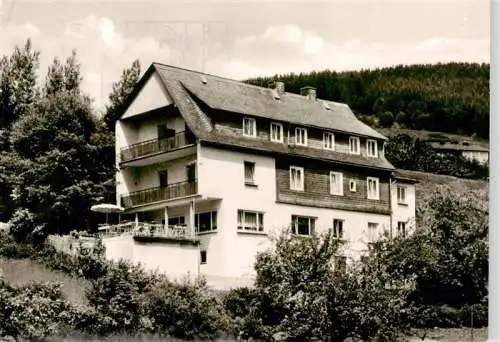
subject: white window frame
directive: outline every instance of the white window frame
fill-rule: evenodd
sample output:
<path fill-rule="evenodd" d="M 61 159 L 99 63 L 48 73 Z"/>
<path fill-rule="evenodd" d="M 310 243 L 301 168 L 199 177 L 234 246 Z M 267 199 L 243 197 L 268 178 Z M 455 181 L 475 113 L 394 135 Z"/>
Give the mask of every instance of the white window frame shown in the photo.
<path fill-rule="evenodd" d="M 406 193 L 407 187 L 399 185 L 398 185 L 396 189 L 397 193 L 397 203 L 400 204 L 404 205 L 407 204 Z M 401 192 L 404 195 L 402 196 L 401 197 Z"/>
<path fill-rule="evenodd" d="M 255 185 L 255 167 L 256 163 L 255 162 L 245 161 L 244 162 L 244 181 L 246 185 Z M 252 176 L 251 180 L 250 178 L 247 178 L 247 165 L 251 167 Z"/>
<path fill-rule="evenodd" d="M 323 135 L 323 148 L 327 150 L 335 150 L 335 136 L 333 133 L 329 132 L 324 132 Z"/>
<path fill-rule="evenodd" d="M 256 127 L 256 120 L 253 118 L 245 117 L 243 118 L 242 127 L 242 131 L 244 136 L 251 137 L 255 137 L 257 136 Z M 246 134 L 245 126 L 246 128 L 246 122 L 248 122 L 251 126 L 252 131 L 251 133 L 253 134 Z"/>
<path fill-rule="evenodd" d="M 294 166 L 290 166 L 290 190 L 300 191 L 304 191 L 304 168 L 302 167 Z M 298 184 L 293 182 L 293 172 L 296 172 L 300 174 L 300 178 L 298 182 Z"/>
<path fill-rule="evenodd" d="M 279 123 L 273 122 L 271 122 L 270 127 L 270 139 L 272 142 L 276 142 L 283 143 L 284 139 L 284 132 L 283 125 Z M 280 139 L 275 139 L 277 138 L 273 137 L 273 127 L 277 127 L 279 133 Z"/>
<path fill-rule="evenodd" d="M 397 235 L 399 236 L 406 237 L 407 233 L 406 221 L 398 221 L 397 226 Z M 403 233 L 401 233 L 401 227 L 403 231 Z"/>
<path fill-rule="evenodd" d="M 307 129 L 302 127 L 296 127 L 295 130 L 295 144 L 301 146 L 307 146 L 308 144 L 308 138 Z"/>
<path fill-rule="evenodd" d="M 260 233 L 264 232 L 264 214 L 263 212 L 247 210 L 242 209 L 238 209 L 237 214 L 237 230 L 239 231 L 252 232 L 256 232 Z M 255 225 L 250 225 L 246 220 L 247 214 L 251 214 L 255 215 L 256 220 L 255 221 Z"/>
<path fill-rule="evenodd" d="M 379 234 L 379 223 L 373 222 L 368 222 L 367 227 L 367 234 L 368 242 L 371 243 L 375 242 L 378 238 Z"/>
<path fill-rule="evenodd" d="M 315 228 L 315 224 L 316 218 L 314 217 L 298 215 L 292 215 L 292 233 L 293 235 L 304 236 L 311 236 L 314 232 Z M 299 234 L 298 227 L 298 222 L 299 218 L 307 219 L 308 221 L 308 234 Z"/>
<path fill-rule="evenodd" d="M 343 174 L 340 172 L 331 171 L 329 176 L 330 190 L 330 194 L 333 195 L 343 196 Z M 332 182 L 332 181 L 333 176 L 335 176 L 336 183 L 335 186 Z"/>
<path fill-rule="evenodd" d="M 196 233 L 201 234 L 209 232 L 217 231 L 218 221 L 218 214 L 216 210 L 210 210 L 212 211 L 208 211 L 200 212 L 195 214 L 195 229 Z M 199 220 L 201 214 L 210 214 L 210 229 L 208 230 L 200 231 L 200 218 Z"/>
<path fill-rule="evenodd" d="M 376 140 L 372 139 L 367 139 L 366 143 L 367 155 L 369 157 L 378 157 L 378 145 Z M 372 148 L 371 150 L 370 145 L 373 145 L 374 147 L 374 153 L 372 153 Z"/>
<path fill-rule="evenodd" d="M 356 187 L 357 185 L 356 180 L 352 179 L 349 182 L 349 188 L 350 192 L 355 192 L 357 191 Z"/>
<path fill-rule="evenodd" d="M 333 221 L 332 234 L 334 238 L 339 239 L 343 239 L 344 237 L 344 220 L 342 219 L 335 218 Z"/>
<path fill-rule="evenodd" d="M 380 196 L 379 179 L 380 178 L 372 177 L 367 177 L 367 198 L 373 200 L 379 200 Z M 370 189 L 370 183 L 373 182 L 375 183 L 375 190 L 376 194 L 374 195 L 371 194 Z"/>
<path fill-rule="evenodd" d="M 349 139 L 349 153 L 359 155 L 360 153 L 360 138 L 355 136 L 350 136 Z M 353 150 L 353 146 L 357 147 L 356 148 L 356 150 Z"/>

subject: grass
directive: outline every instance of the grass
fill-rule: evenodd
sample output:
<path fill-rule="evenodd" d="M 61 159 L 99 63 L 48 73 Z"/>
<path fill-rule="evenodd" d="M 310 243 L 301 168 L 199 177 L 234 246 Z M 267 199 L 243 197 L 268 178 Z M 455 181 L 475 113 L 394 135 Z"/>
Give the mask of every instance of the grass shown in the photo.
<path fill-rule="evenodd" d="M 0 267 L 3 271 L 4 277 L 7 282 L 14 286 L 22 286 L 36 281 L 47 282 L 61 282 L 63 285 L 62 290 L 67 299 L 76 304 L 87 305 L 84 289 L 88 286 L 88 282 L 82 279 L 76 279 L 61 272 L 53 271 L 29 259 L 13 260 L 0 258 Z"/>

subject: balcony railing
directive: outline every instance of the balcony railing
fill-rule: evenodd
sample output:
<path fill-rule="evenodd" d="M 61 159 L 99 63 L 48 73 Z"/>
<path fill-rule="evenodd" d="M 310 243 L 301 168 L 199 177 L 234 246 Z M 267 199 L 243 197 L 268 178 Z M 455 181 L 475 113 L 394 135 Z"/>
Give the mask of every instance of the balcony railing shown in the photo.
<path fill-rule="evenodd" d="M 161 152 L 166 152 L 180 148 L 194 143 L 194 136 L 187 131 L 177 133 L 171 137 L 160 139 L 152 139 L 121 148 L 120 159 L 121 162 L 125 162 L 149 155 Z"/>
<path fill-rule="evenodd" d="M 135 192 L 131 193 L 126 196 L 122 196 L 122 206 L 125 208 L 129 208 L 134 206 L 146 204 L 172 199 L 193 195 L 197 193 L 197 182 L 195 181 L 190 182 L 186 181 L 177 183 L 170 184 L 165 187 L 157 187 Z"/>
<path fill-rule="evenodd" d="M 99 228 L 99 235 L 103 237 L 111 237 L 131 235 L 131 236 L 138 237 L 166 238 L 180 240 L 196 240 L 196 235 L 194 232 L 190 233 L 186 225 L 166 225 L 154 223 L 138 222 L 139 223 L 131 222 L 114 225 L 104 225 Z"/>

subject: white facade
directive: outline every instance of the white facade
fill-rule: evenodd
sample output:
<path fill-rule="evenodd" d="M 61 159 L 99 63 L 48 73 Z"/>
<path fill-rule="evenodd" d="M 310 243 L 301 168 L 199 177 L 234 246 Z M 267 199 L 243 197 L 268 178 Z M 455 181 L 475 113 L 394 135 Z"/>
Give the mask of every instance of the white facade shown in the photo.
<path fill-rule="evenodd" d="M 196 230 L 196 243 L 180 243 L 174 239 L 135 239 L 132 235 L 104 238 L 108 258 L 115 259 L 125 258 L 144 265 L 147 269 L 163 271 L 173 278 L 181 278 L 185 276 L 205 276 L 210 284 L 217 287 L 249 285 L 254 274 L 254 264 L 257 253 L 271 246 L 270 238 L 289 226 L 293 215 L 315 218 L 314 230 L 320 233 L 332 228 L 334 218 L 343 222 L 343 238 L 347 243 L 344 256 L 356 259 L 367 249 L 367 243 L 377 235 L 397 231 L 398 222 L 409 222 L 415 218 L 415 188 L 413 183 L 399 180 L 392 184 L 390 190 L 391 215 L 278 203 L 277 196 L 276 162 L 274 157 L 248 152 L 241 152 L 202 145 L 198 142 L 181 144 L 167 151 L 156 151 L 159 125 L 165 126 L 183 139 L 186 126 L 184 119 L 173 110 L 159 119 L 146 117 L 144 113 L 171 105 L 173 101 L 156 74 L 153 75 L 116 125 L 117 174 L 116 179 L 117 201 L 120 205 L 123 197 L 129 196 L 130 204 L 126 211 L 136 222 L 147 221 L 168 226 L 172 221 L 185 223 L 192 231 Z M 250 231 L 238 228 L 238 210 L 260 213 L 263 220 L 263 231 Z M 245 162 L 254 163 L 254 184 L 248 185 L 245 181 Z M 143 155 L 125 160 L 121 160 L 124 148 Z M 397 186 L 405 186 L 405 203 L 399 203 Z M 163 170 L 167 175 L 162 186 L 159 174 Z M 158 194 L 164 194 L 170 190 L 168 197 L 158 199 Z M 151 153 L 143 153 L 146 148 L 151 148 Z M 190 180 L 190 167 L 195 169 Z M 131 146 L 141 145 L 135 150 L 130 150 Z M 207 230 L 207 217 L 210 217 Z"/>

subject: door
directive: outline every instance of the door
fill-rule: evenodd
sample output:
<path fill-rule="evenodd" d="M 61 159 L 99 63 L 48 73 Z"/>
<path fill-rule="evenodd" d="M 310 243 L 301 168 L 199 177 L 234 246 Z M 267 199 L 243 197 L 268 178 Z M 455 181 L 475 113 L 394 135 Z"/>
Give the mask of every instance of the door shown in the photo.
<path fill-rule="evenodd" d="M 191 165 L 186 166 L 187 179 L 188 183 L 194 183 L 196 179 L 195 168 L 195 164 L 191 164 Z"/>
<path fill-rule="evenodd" d="M 160 170 L 162 171 L 158 171 L 159 179 L 160 188 L 164 188 L 168 186 L 168 171 L 166 170 Z"/>
<path fill-rule="evenodd" d="M 175 130 L 169 128 L 165 125 L 158 125 L 157 128 L 157 134 L 158 138 L 159 148 L 160 151 L 174 148 L 175 140 Z"/>

